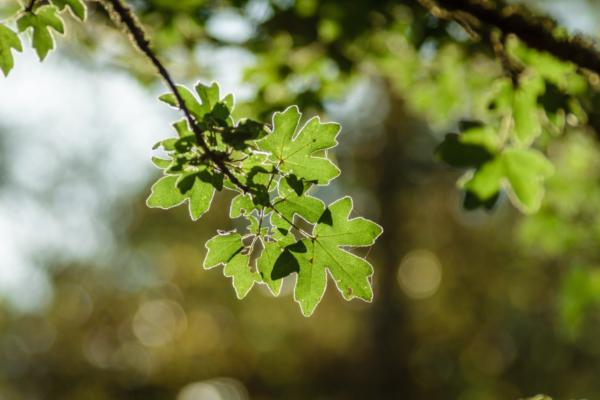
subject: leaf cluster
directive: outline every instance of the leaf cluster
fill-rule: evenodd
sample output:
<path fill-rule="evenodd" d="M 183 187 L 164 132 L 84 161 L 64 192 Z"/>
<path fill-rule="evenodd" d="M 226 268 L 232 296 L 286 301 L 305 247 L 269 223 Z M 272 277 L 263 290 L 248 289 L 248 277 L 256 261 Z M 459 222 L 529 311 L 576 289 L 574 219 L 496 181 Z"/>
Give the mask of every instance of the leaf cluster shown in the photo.
<path fill-rule="evenodd" d="M 82 21 L 86 20 L 87 8 L 83 0 L 52 0 L 48 2 L 50 3 L 39 6 L 34 1 L 32 9 L 25 8 L 21 13 L 16 22 L 18 32 L 32 31 L 31 41 L 32 45 L 41 61 L 45 59 L 49 52 L 55 48 L 55 44 L 53 31 L 62 34 L 66 33 L 63 18 L 59 13 L 67 8 L 77 18 Z M 6 77 L 14 67 L 14 58 L 13 51 L 22 52 L 22 47 L 21 40 L 16 32 L 4 24 L 0 24 L 0 68 Z"/>
<path fill-rule="evenodd" d="M 449 165 L 468 170 L 458 181 L 459 187 L 465 191 L 463 206 L 469 210 L 480 208 L 492 209 L 500 197 L 501 191 L 506 191 L 511 202 L 524 213 L 533 213 L 539 211 L 544 195 L 544 183 L 554 172 L 554 167 L 539 148 L 543 143 L 544 134 L 549 135 L 553 128 L 558 133 L 564 125 L 564 114 L 550 114 L 542 105 L 543 96 L 555 87 L 542 74 L 530 70 L 521 75 L 516 85 L 507 79 L 499 81 L 491 91 L 487 108 L 487 117 L 485 121 L 462 121 L 459 125 L 459 133 L 448 134 L 436 150 L 437 156 Z"/>
<path fill-rule="evenodd" d="M 194 92 L 182 86 L 176 88 L 207 144 L 207 149 L 200 145 L 187 119 L 180 120 L 173 125 L 177 135 L 161 141 L 155 145 L 166 153 L 166 158 L 154 158 L 155 165 L 163 171 L 163 176 L 152 187 L 152 192 L 147 201 L 148 206 L 167 209 L 187 202 L 191 218 L 196 220 L 209 210 L 216 191 L 229 190 L 237 193 L 231 202 L 229 216 L 233 219 L 240 218 L 246 222 L 246 229 L 221 232 L 206 243 L 207 253 L 203 264 L 206 270 L 224 264 L 224 275 L 232 278 L 237 297 L 244 298 L 255 283 L 266 284 L 274 295 L 279 295 L 283 278 L 293 273 L 297 274 L 294 296 L 304 315 L 311 315 L 325 292 L 328 271 L 345 299 L 359 298 L 369 302 L 373 296 L 370 278 L 373 268 L 366 260 L 350 252 L 350 248 L 371 246 L 382 231 L 381 226 L 363 218 L 349 218 L 353 207 L 351 198 L 344 197 L 327 205 L 311 194 L 315 186 L 328 184 L 341 173 L 329 157 L 328 150 L 336 146 L 340 125 L 333 123 L 325 123 L 315 116 L 300 128 L 301 114 L 295 105 L 275 114 L 270 125 L 247 119 L 235 121 L 232 116 L 234 104 L 231 94 L 221 98 L 218 84 L 208 86 L 197 84 Z M 160 100 L 179 109 L 177 97 L 173 93 L 160 96 Z M 223 168 L 238 180 L 234 182 Z"/>
<path fill-rule="evenodd" d="M 271 125 L 248 119 L 234 120 L 232 114 L 234 103 L 232 94 L 221 98 L 217 83 L 207 86 L 198 83 L 193 92 L 184 86 L 176 86 L 146 43 L 135 42 L 152 60 L 173 91 L 160 97 L 163 102 L 184 112 L 185 118 L 172 124 L 177 134 L 160 142 L 154 147 L 163 149 L 166 158 L 153 157 L 154 164 L 163 171 L 163 176 L 152 187 L 152 192 L 146 201 L 149 207 L 168 209 L 186 203 L 192 220 L 197 220 L 208 211 L 217 191 L 228 190 L 237 192 L 230 205 L 230 218 L 242 218 L 248 223 L 243 232 L 233 231 L 219 234 L 206 243 L 207 253 L 204 265 L 207 269 L 223 264 L 225 276 L 232 277 L 234 287 L 239 298 L 244 297 L 255 283 L 265 283 L 275 295 L 279 294 L 283 278 L 295 272 L 298 276 L 294 295 L 305 315 L 311 315 L 325 292 L 327 270 L 346 299 L 357 298 L 370 301 L 372 297 L 370 278 L 373 269 L 368 262 L 347 250 L 352 247 L 371 246 L 382 229 L 373 222 L 360 218 L 349 219 L 352 208 L 352 199 L 345 197 L 327 205 L 310 193 L 315 186 L 328 184 L 341 173 L 326 152 L 337 145 L 338 124 L 321 122 L 319 118 L 312 118 L 300 129 L 301 113 L 295 105 L 275 114 Z M 41 61 L 55 48 L 54 33 L 65 34 L 65 26 L 60 12 L 68 8 L 73 15 L 82 21 L 86 19 L 86 7 L 83 0 L 52 0 L 43 3 L 34 1 L 27 5 L 17 17 L 16 25 L 19 32 L 31 32 L 32 45 Z M 0 23 L 0 67 L 6 76 L 14 66 L 13 51 L 23 51 L 18 33 Z M 122 16 L 128 9 L 124 3 L 112 2 L 119 6 L 115 11 L 136 39 L 142 29 L 130 15 Z"/>

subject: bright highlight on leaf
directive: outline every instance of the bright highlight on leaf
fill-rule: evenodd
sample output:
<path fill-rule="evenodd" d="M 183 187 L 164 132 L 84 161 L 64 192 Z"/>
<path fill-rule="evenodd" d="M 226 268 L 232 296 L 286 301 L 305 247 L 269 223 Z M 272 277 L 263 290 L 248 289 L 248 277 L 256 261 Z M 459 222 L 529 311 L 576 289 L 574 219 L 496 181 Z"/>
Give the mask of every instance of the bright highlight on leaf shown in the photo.
<path fill-rule="evenodd" d="M 193 92 L 182 86 L 176 87 L 185 107 L 189 110 L 207 148 L 202 146 L 186 120 L 178 121 L 173 125 L 177 135 L 159 142 L 156 147 L 162 147 L 169 158 L 153 158 L 154 163 L 165 175 L 152 186 L 152 192 L 147 201 L 148 206 L 167 209 L 188 202 L 192 219 L 200 218 L 210 207 L 215 192 L 227 189 L 239 193 L 230 201 L 229 216 L 246 220 L 246 229 L 216 235 L 206 243 L 207 254 L 203 264 L 207 270 L 223 264 L 224 276 L 230 277 L 238 298 L 244 298 L 256 283 L 266 284 L 274 295 L 279 295 L 283 278 L 296 273 L 295 297 L 304 315 L 311 315 L 325 292 L 328 271 L 345 299 L 358 298 L 367 301 L 372 300 L 371 276 L 374 269 L 366 260 L 350 252 L 352 247 L 371 246 L 382 231 L 380 226 L 363 218 L 349 219 L 353 201 L 347 196 L 326 207 L 321 200 L 311 195 L 311 189 L 318 184 L 327 184 L 339 174 L 339 170 L 328 157 L 326 151 L 337 145 L 336 138 L 340 130 L 339 124 L 321 122 L 318 118 L 312 118 L 299 130 L 301 114 L 295 106 L 274 115 L 272 129 L 259 122 L 246 119 L 235 122 L 231 116 L 233 109 L 233 96 L 220 97 L 219 87 L 214 83 L 209 86 L 198 84 Z M 159 99 L 173 107 L 179 107 L 178 100 L 173 94 L 165 94 Z M 236 182 L 223 170 L 224 165 L 235 178 Z"/>
<path fill-rule="evenodd" d="M 14 50 L 21 52 L 22 48 L 21 42 L 17 34 L 7 27 L 1 24 L 0 25 L 0 68 L 3 72 L 6 77 L 12 69 L 14 65 L 14 58 L 12 52 Z"/>

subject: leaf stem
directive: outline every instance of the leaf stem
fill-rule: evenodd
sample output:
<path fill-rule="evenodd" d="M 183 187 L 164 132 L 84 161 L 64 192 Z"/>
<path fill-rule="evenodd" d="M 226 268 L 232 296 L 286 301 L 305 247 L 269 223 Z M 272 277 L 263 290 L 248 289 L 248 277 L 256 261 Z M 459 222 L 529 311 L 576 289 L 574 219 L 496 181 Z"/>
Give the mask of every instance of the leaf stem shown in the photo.
<path fill-rule="evenodd" d="M 273 203 L 269 202 L 266 206 L 270 208 L 295 229 L 306 237 L 309 238 L 313 238 L 313 236 L 309 234 L 296 225 L 286 217 L 278 211 L 275 207 L 278 203 L 285 200 L 281 199 L 279 202 Z M 270 191 L 270 187 L 281 163 L 281 161 L 279 161 L 272 172 L 269 181 L 267 185 L 267 191 Z M 262 216 L 261 214 L 261 218 L 260 222 L 262 222 Z M 259 224 L 259 232 L 260 230 L 260 223 Z"/>
<path fill-rule="evenodd" d="M 305 231 L 284 215 L 272 205 L 268 203 L 267 207 L 271 208 L 274 212 L 286 222 L 292 226 L 296 230 L 307 238 L 313 239 L 316 237 L 311 234 Z"/>

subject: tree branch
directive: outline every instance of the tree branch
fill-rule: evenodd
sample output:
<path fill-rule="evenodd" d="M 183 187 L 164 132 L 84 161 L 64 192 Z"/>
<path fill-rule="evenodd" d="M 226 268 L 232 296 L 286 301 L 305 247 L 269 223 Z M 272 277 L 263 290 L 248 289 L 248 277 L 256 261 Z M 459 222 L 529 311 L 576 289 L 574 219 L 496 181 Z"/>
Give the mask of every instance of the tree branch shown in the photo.
<path fill-rule="evenodd" d="M 230 181 L 244 192 L 250 192 L 250 188 L 242 183 L 227 167 L 222 159 L 209 148 L 204 139 L 203 133 L 196 122 L 178 90 L 174 81 L 168 71 L 151 48 L 150 43 L 141 24 L 135 15 L 127 5 L 121 0 L 104 0 L 103 4 L 111 16 L 116 22 L 120 22 L 128 31 L 133 41 L 141 52 L 150 60 L 166 83 L 170 90 L 176 98 L 178 106 L 185 116 L 195 136 L 198 143 L 211 160 L 230 180 Z M 107 3 L 111 7 L 106 7 Z"/>
<path fill-rule="evenodd" d="M 170 74 L 166 68 L 161 62 L 151 48 L 150 43 L 141 24 L 135 15 L 127 5 L 121 0 L 104 0 L 103 4 L 113 19 L 123 24 L 131 36 L 133 41 L 141 52 L 150 60 L 166 83 L 170 90 L 176 98 L 178 104 L 195 135 L 197 142 L 209 157 L 217 166 L 231 181 L 235 185 L 245 193 L 252 193 L 251 188 L 241 182 L 228 168 L 222 158 L 217 155 L 208 147 L 201 131 L 179 92 Z M 266 206 L 282 217 L 287 222 L 293 227 L 308 237 L 312 237 L 283 215 L 269 202 Z M 111 7 L 106 7 L 107 2 Z M 268 185 L 270 186 L 272 178 Z"/>
<path fill-rule="evenodd" d="M 30 0 L 26 7 L 24 8 L 25 12 L 32 12 L 34 7 L 35 7 L 36 1 L 37 0 Z"/>
<path fill-rule="evenodd" d="M 514 5 L 507 5 L 503 2 L 494 2 L 485 0 L 418 0 L 433 15 L 439 18 L 456 20 L 456 15 L 460 16 L 459 24 L 465 19 L 465 15 L 469 16 L 468 21 L 475 21 L 482 26 L 497 28 L 505 34 L 514 34 L 524 43 L 534 49 L 546 52 L 564 61 L 570 62 L 578 66 L 592 71 L 600 76 L 600 53 L 593 44 L 592 40 L 581 35 L 570 36 L 557 33 L 558 27 L 551 19 L 537 16 L 522 6 Z"/>

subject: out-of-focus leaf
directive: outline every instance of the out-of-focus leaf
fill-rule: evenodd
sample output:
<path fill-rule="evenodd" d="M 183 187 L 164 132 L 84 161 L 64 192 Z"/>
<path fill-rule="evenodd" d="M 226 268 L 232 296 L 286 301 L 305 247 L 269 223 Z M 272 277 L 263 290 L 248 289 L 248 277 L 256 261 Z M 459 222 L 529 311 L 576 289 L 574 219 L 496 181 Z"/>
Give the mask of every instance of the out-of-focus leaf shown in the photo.
<path fill-rule="evenodd" d="M 11 50 L 22 51 L 22 47 L 21 42 L 17 34 L 9 28 L 2 24 L 0 24 L 0 68 L 3 72 L 6 77 L 12 69 L 14 65 L 14 58 Z"/>
<path fill-rule="evenodd" d="M 50 28 L 60 33 L 64 33 L 64 26 L 63 21 L 58 13 L 58 9 L 52 5 L 45 5 L 31 12 L 27 12 L 17 20 L 17 25 L 20 33 L 30 28 L 33 30 L 32 44 L 36 51 L 40 60 L 44 60 L 47 55 L 55 46 L 53 37 Z"/>
<path fill-rule="evenodd" d="M 85 21 L 87 14 L 87 8 L 83 0 L 51 0 L 52 4 L 54 4 L 59 10 L 63 10 L 67 6 L 73 14 L 82 21 Z"/>

